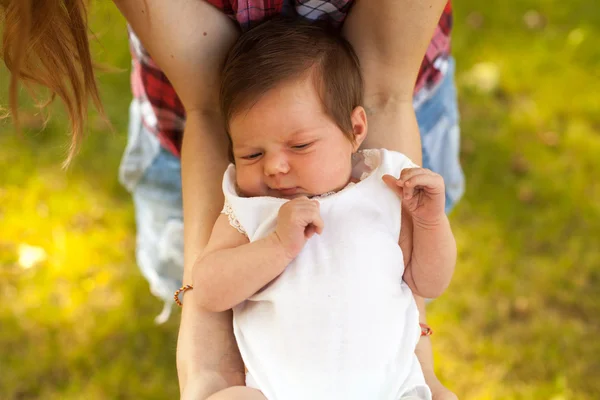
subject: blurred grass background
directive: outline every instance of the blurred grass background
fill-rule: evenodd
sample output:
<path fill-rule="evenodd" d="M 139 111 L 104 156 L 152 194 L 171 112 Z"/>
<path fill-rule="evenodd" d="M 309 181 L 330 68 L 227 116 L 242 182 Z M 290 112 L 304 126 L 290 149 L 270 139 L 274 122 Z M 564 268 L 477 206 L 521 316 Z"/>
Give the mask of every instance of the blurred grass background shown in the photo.
<path fill-rule="evenodd" d="M 453 37 L 462 119 L 462 158 L 468 185 L 466 195 L 451 217 L 459 245 L 459 266 L 449 291 L 429 306 L 438 375 L 464 399 L 600 399 L 600 319 L 600 51 L 600 9 L 594 0 L 506 0 L 502 2 L 459 1 L 455 1 L 455 27 Z M 92 10 L 92 29 L 99 39 L 93 44 L 96 61 L 122 68 L 122 72 L 100 73 L 102 98 L 114 130 L 92 113 L 89 134 L 73 166 L 66 172 L 60 169 L 68 141 L 65 117 L 58 107 L 44 130 L 41 118 L 31 106 L 24 116 L 27 134 L 17 136 L 8 121 L 0 124 L 0 399 L 160 399 L 178 396 L 175 359 L 178 312 L 163 326 L 154 326 L 153 319 L 161 308 L 135 266 L 133 209 L 129 196 L 116 181 L 117 168 L 126 139 L 127 109 L 130 98 L 128 74 L 129 62 L 125 23 L 111 2 L 96 2 Z M 2 67 L 0 74 L 0 104 L 7 104 L 7 71 Z"/>

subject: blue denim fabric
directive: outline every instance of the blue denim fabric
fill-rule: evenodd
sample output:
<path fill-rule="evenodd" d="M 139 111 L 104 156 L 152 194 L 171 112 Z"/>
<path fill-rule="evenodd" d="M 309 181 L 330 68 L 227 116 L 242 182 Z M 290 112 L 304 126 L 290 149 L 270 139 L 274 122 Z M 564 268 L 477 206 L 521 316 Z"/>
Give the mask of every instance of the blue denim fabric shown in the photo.
<path fill-rule="evenodd" d="M 183 222 L 180 160 L 161 147 L 157 138 L 144 127 L 141 121 L 141 115 L 138 103 L 134 101 L 130 108 L 130 120 L 127 145 L 119 171 L 119 180 L 132 194 L 134 203 L 137 233 L 136 248 L 136 260 L 142 274 L 149 283 L 151 292 L 164 301 L 163 311 L 154 319 L 158 323 L 163 323 L 168 319 L 174 302 L 173 294 L 180 287 L 183 274 Z"/>
<path fill-rule="evenodd" d="M 459 116 L 455 83 L 454 84 L 455 63 L 454 59 L 450 58 L 447 72 L 443 80 L 429 98 L 416 107 L 416 115 L 421 135 L 423 159 L 423 166 L 439 174 L 444 178 L 446 189 L 446 213 L 450 212 L 453 207 L 464 194 L 464 177 L 459 158 L 460 142 Z"/>
<path fill-rule="evenodd" d="M 137 232 L 137 245 L 136 254 L 138 266 L 150 285 L 151 292 L 166 303 L 162 314 L 157 318 L 157 322 L 163 322 L 168 318 L 173 299 L 173 293 L 180 287 L 183 274 L 183 225 L 180 160 L 160 146 L 157 138 L 143 127 L 138 103 L 133 102 L 130 111 L 129 141 L 120 168 L 120 181 L 133 195 L 136 216 Z M 459 160 L 459 145 L 460 137 L 458 109 L 454 81 L 454 60 L 451 59 L 447 73 L 443 80 L 427 99 L 416 105 L 416 114 L 421 134 L 423 151 L 423 166 L 443 175 L 446 186 L 446 212 L 450 211 L 463 194 L 464 188 L 464 178 Z"/>

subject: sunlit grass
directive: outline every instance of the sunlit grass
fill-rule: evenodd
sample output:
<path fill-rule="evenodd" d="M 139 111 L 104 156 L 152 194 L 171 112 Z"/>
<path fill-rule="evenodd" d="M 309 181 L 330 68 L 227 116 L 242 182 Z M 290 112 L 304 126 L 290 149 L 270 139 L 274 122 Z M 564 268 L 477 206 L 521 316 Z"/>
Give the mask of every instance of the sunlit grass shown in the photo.
<path fill-rule="evenodd" d="M 120 187 L 116 179 L 117 168 L 125 142 L 128 104 L 130 97 L 128 77 L 129 59 L 124 21 L 109 2 L 94 6 L 94 29 L 100 40 L 94 43 L 97 59 L 123 71 L 100 74 L 102 97 L 113 128 L 108 127 L 95 113 L 90 116 L 90 131 L 80 154 L 67 172 L 60 169 L 68 143 L 64 113 L 58 107 L 45 131 L 41 132 L 41 118 L 35 117 L 35 109 L 23 113 L 27 132 L 18 138 L 6 123 L 0 132 L 0 301 L 3 305 L 0 309 L 0 398 L 79 399 L 156 398 L 176 397 L 178 392 L 175 364 L 177 317 L 164 326 L 154 326 L 153 319 L 162 305 L 149 294 L 148 286 L 135 265 L 134 254 L 135 244 L 133 211 L 129 195 Z M 2 69 L 2 99 L 6 98 L 6 71 Z"/>
<path fill-rule="evenodd" d="M 600 11 L 592 0 L 479 2 L 471 0 L 457 2 L 454 40 L 463 129 L 463 162 L 468 184 L 466 196 L 451 217 L 461 253 L 457 272 L 449 291 L 430 306 L 438 374 L 465 399 L 599 399 L 600 385 L 595 378 L 600 371 L 600 342 L 594 338 L 599 330 L 600 300 L 597 290 L 600 283 L 600 93 Z M 60 169 L 68 141 L 64 114 L 58 110 L 43 133 L 39 120 L 27 112 L 27 132 L 18 138 L 8 124 L 0 125 L 0 349 L 0 399 L 61 399 L 166 398 L 178 396 L 175 362 L 177 314 L 163 327 L 152 323 L 162 304 L 151 295 L 134 262 L 134 222 L 130 198 L 115 179 L 124 144 L 129 99 L 128 58 L 125 24 L 110 2 L 95 3 L 93 26 L 100 40 L 93 45 L 99 61 L 123 70 L 100 75 L 102 96 L 114 132 L 93 113 L 90 132 L 73 166 L 66 172 Z M 6 71 L 0 68 L 0 99 L 6 104 Z"/>
<path fill-rule="evenodd" d="M 600 371 L 600 344 L 592 337 L 599 328 L 596 316 L 600 311 L 600 298 L 597 293 L 600 271 L 600 206 L 599 163 L 600 129 L 598 24 L 600 15 L 588 1 L 562 3 L 546 1 L 541 4 L 509 2 L 502 5 L 471 6 L 458 4 L 455 46 L 459 72 L 458 78 L 463 124 L 463 161 L 468 183 L 467 195 L 452 217 L 460 248 L 460 261 L 455 279 L 448 293 L 431 307 L 431 318 L 439 333 L 436 338 L 439 371 L 466 399 L 586 399 L 600 397 L 600 385 L 589 379 Z M 526 21 L 537 10 L 542 25 L 528 27 Z M 485 85 L 490 76 L 498 81 L 491 87 Z M 481 74 L 479 90 L 473 75 Z"/>

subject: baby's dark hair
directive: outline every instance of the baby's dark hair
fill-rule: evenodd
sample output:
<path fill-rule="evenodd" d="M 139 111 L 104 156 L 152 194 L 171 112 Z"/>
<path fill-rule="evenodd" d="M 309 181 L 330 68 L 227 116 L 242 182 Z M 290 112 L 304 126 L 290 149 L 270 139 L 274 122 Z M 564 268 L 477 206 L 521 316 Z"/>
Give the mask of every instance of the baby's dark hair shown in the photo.
<path fill-rule="evenodd" d="M 279 17 L 263 23 L 243 34 L 232 48 L 226 60 L 222 76 L 220 97 L 222 113 L 225 119 L 226 127 L 229 133 L 229 123 L 236 114 L 250 108 L 268 91 L 283 83 L 307 77 L 312 79 L 319 94 L 325 111 L 334 121 L 349 139 L 354 141 L 351 118 L 352 110 L 363 103 L 363 83 L 358 58 L 351 46 L 339 33 L 326 25 L 318 22 L 310 23 L 302 20 Z"/>

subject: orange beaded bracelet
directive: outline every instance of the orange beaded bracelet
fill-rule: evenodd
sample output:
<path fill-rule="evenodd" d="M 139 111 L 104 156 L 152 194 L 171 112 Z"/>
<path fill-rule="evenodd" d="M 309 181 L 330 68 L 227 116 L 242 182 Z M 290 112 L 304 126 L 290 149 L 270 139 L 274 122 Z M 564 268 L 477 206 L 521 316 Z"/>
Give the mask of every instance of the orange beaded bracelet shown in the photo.
<path fill-rule="evenodd" d="M 426 324 L 422 323 L 419 323 L 421 330 L 421 336 L 431 336 L 433 333 L 432 329 Z"/>
<path fill-rule="evenodd" d="M 174 299 L 177 305 L 178 305 L 181 307 L 183 303 L 182 302 L 180 296 L 181 295 L 182 297 L 184 293 L 189 290 L 193 289 L 193 286 L 191 285 L 185 285 L 180 288 L 174 293 Z"/>

